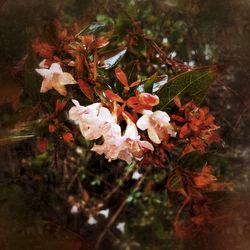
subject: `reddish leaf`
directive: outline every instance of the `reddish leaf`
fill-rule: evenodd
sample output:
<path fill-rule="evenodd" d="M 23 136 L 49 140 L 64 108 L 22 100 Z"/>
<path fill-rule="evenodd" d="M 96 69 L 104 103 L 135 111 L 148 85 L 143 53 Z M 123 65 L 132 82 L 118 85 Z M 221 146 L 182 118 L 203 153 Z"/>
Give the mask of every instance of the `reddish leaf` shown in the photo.
<path fill-rule="evenodd" d="M 197 134 L 199 132 L 199 128 L 193 124 L 191 123 L 190 122 L 189 126 L 193 132 Z"/>
<path fill-rule="evenodd" d="M 194 151 L 194 149 L 191 144 L 190 144 L 186 145 L 186 146 L 183 150 L 181 156 L 185 156 L 184 155 L 189 153 L 193 151 Z"/>
<path fill-rule="evenodd" d="M 217 178 L 213 175 L 209 174 L 202 174 L 202 173 L 198 175 L 193 178 L 194 180 L 194 181 L 196 188 L 203 188 L 207 187 L 211 184 L 215 182 L 216 182 Z"/>
<path fill-rule="evenodd" d="M 118 80 L 124 85 L 126 90 L 129 90 L 128 81 L 125 73 L 124 73 L 119 67 L 115 69 L 115 73 Z"/>
<path fill-rule="evenodd" d="M 32 45 L 33 50 L 35 53 L 43 58 L 50 59 L 53 57 L 55 49 L 55 47 L 47 43 L 43 42 L 41 42 L 39 38 L 35 38 L 37 39 L 33 40 Z"/>
<path fill-rule="evenodd" d="M 190 130 L 187 123 L 181 127 L 180 131 L 179 136 L 181 139 L 184 138 L 189 134 Z"/>
<path fill-rule="evenodd" d="M 85 81 L 81 79 L 79 79 L 78 82 L 80 88 L 83 93 L 89 100 L 94 101 L 94 93 L 92 89 L 89 84 Z"/>
<path fill-rule="evenodd" d="M 53 124 L 49 124 L 48 129 L 50 133 L 54 133 L 56 130 L 57 129 L 55 125 Z"/>
<path fill-rule="evenodd" d="M 56 112 L 62 111 L 60 110 L 63 110 L 67 103 L 67 101 L 62 101 L 59 99 L 57 99 L 56 102 L 56 108 L 55 106 Z"/>
<path fill-rule="evenodd" d="M 179 97 L 177 96 L 176 95 L 173 99 L 173 100 L 175 104 L 178 108 L 181 108 L 181 102 Z"/>
<path fill-rule="evenodd" d="M 192 222 L 197 225 L 201 225 L 205 220 L 205 218 L 204 214 L 198 214 L 200 215 L 193 216 L 191 219 Z"/>
<path fill-rule="evenodd" d="M 211 143 L 220 141 L 220 136 L 218 134 L 214 133 L 212 133 L 212 135 L 207 138 L 206 142 L 209 144 L 211 144 Z"/>
<path fill-rule="evenodd" d="M 63 134 L 63 140 L 68 143 L 72 141 L 73 141 L 73 137 L 72 133 L 68 132 L 67 132 Z"/>
<path fill-rule="evenodd" d="M 164 144 L 164 148 L 167 150 L 171 150 L 175 145 L 173 143 L 169 143 L 165 145 Z"/>
<path fill-rule="evenodd" d="M 48 139 L 46 138 L 39 138 L 37 142 L 37 147 L 38 151 L 42 153 L 46 151 L 48 146 Z"/>
<path fill-rule="evenodd" d="M 86 49 L 89 50 L 89 49 L 91 45 L 94 40 L 94 36 L 92 35 L 84 35 L 86 36 L 81 36 L 82 43 L 84 44 Z"/>
<path fill-rule="evenodd" d="M 151 107 L 156 105 L 159 104 L 159 99 L 157 95 L 155 95 L 147 93 L 140 93 L 138 96 L 138 97 L 140 104 L 145 105 L 151 106 Z"/>
<path fill-rule="evenodd" d="M 191 144 L 194 148 L 203 152 L 204 152 L 205 148 L 205 147 L 202 141 L 200 140 L 202 139 L 192 137 L 190 140 Z"/>
<path fill-rule="evenodd" d="M 127 106 L 132 107 L 137 104 L 138 104 L 138 98 L 135 96 L 133 96 L 129 98 L 126 102 Z"/>
<path fill-rule="evenodd" d="M 90 197 L 88 192 L 84 189 L 83 191 L 82 189 L 82 193 L 83 201 L 87 203 L 89 201 Z"/>
<path fill-rule="evenodd" d="M 75 59 L 74 66 L 76 70 L 78 76 L 82 76 L 82 75 L 84 71 L 83 63 L 83 59 L 80 54 L 81 53 L 77 53 Z"/>
<path fill-rule="evenodd" d="M 186 121 L 185 120 L 184 118 L 178 115 L 173 114 L 172 116 L 171 114 L 171 119 L 175 121 L 182 122 Z"/>
<path fill-rule="evenodd" d="M 94 54 L 93 69 L 93 74 L 94 82 L 97 78 L 97 68 L 98 58 L 97 49 L 95 49 Z"/>
<path fill-rule="evenodd" d="M 96 38 L 96 39 L 93 44 L 93 48 L 101 48 L 106 46 L 109 42 L 108 38 L 101 36 L 103 37 Z"/>
<path fill-rule="evenodd" d="M 211 165 L 205 164 L 203 168 L 202 169 L 202 173 L 207 174 L 213 174 L 214 170 L 213 172 L 213 167 Z"/>
<path fill-rule="evenodd" d="M 120 96 L 116 94 L 111 90 L 105 90 L 105 93 L 106 97 L 112 101 L 120 102 L 124 102 Z"/>
<path fill-rule="evenodd" d="M 210 126 L 214 125 L 214 118 L 210 113 L 207 118 L 204 122 L 205 127 L 206 126 Z"/>
<path fill-rule="evenodd" d="M 141 82 L 140 80 L 136 80 L 136 81 L 130 84 L 129 87 L 131 88 L 139 85 Z"/>

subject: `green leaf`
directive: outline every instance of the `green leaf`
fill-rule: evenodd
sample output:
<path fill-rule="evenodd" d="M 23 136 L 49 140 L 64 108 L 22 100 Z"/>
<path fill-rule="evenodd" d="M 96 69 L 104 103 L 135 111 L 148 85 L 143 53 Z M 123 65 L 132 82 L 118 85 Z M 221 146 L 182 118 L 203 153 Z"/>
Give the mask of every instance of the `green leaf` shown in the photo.
<path fill-rule="evenodd" d="M 173 104 L 173 98 L 178 95 L 182 99 L 186 97 L 193 100 L 198 104 L 202 101 L 209 87 L 215 80 L 217 76 L 217 66 L 209 66 L 207 67 L 199 68 L 194 70 L 183 73 L 173 78 L 157 92 L 158 96 L 160 100 L 159 106 L 158 104 L 157 109 L 164 110 L 168 110 Z"/>

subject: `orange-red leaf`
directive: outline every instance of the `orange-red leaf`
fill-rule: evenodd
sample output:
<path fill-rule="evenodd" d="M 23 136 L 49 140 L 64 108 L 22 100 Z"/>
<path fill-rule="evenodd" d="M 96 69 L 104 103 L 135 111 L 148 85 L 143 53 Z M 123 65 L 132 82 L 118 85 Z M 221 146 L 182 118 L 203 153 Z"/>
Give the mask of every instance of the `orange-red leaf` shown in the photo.
<path fill-rule="evenodd" d="M 81 79 L 79 79 L 78 82 L 80 88 L 83 93 L 89 100 L 94 101 L 94 92 L 93 90 L 87 82 Z"/>
<path fill-rule="evenodd" d="M 125 73 L 119 68 L 119 67 L 115 69 L 115 72 L 117 79 L 126 87 L 124 88 L 128 90 L 129 89 L 128 85 L 128 81 Z"/>
<path fill-rule="evenodd" d="M 186 146 L 183 150 L 181 156 L 185 156 L 184 155 L 189 153 L 193 151 L 194 151 L 194 149 L 191 144 L 190 144 L 186 145 Z"/>
<path fill-rule="evenodd" d="M 67 132 L 63 134 L 63 140 L 68 143 L 72 141 L 73 141 L 73 137 L 72 133 L 68 132 Z"/>
<path fill-rule="evenodd" d="M 90 46 L 94 40 L 94 36 L 92 35 L 86 35 L 81 37 L 82 43 L 86 46 L 84 47 L 88 50 L 90 47 Z"/>
<path fill-rule="evenodd" d="M 56 102 L 56 108 L 55 106 L 56 112 L 62 111 L 60 110 L 63 110 L 67 103 L 67 101 L 62 101 L 59 99 L 57 99 Z"/>
<path fill-rule="evenodd" d="M 178 108 L 181 108 L 181 102 L 179 97 L 177 96 L 176 95 L 173 99 L 175 104 Z"/>
<path fill-rule="evenodd" d="M 139 85 L 141 82 L 140 80 L 136 80 L 136 81 L 130 84 L 129 87 L 131 88 Z"/>
<path fill-rule="evenodd" d="M 46 138 L 39 138 L 37 142 L 37 147 L 38 151 L 42 153 L 46 151 L 48 146 L 48 139 Z"/>
<path fill-rule="evenodd" d="M 205 217 L 204 214 L 200 213 L 202 214 L 197 215 L 192 217 L 191 220 L 194 224 L 199 225 L 200 225 L 205 221 Z"/>
<path fill-rule="evenodd" d="M 53 124 L 49 124 L 48 129 L 50 133 L 54 133 L 56 130 L 56 126 Z"/>
<path fill-rule="evenodd" d="M 39 38 L 35 38 L 37 39 L 33 40 L 32 45 L 33 51 L 37 54 L 43 58 L 50 59 L 53 57 L 55 49 L 55 47 L 47 43 L 43 42 L 41 42 Z"/>
<path fill-rule="evenodd" d="M 138 96 L 139 101 L 141 105 L 146 105 L 151 106 L 151 107 L 156 105 L 159 104 L 159 99 L 157 95 L 155 95 L 148 93 L 140 93 Z"/>
<path fill-rule="evenodd" d="M 191 144 L 194 148 L 203 152 L 204 152 L 205 148 L 205 147 L 202 141 L 201 140 L 201 139 L 193 137 L 190 139 Z"/>
<path fill-rule="evenodd" d="M 76 71 L 78 76 L 82 76 L 84 70 L 83 65 L 83 59 L 81 55 L 80 54 L 79 52 L 78 54 L 77 52 L 76 57 L 74 64 Z"/>
<path fill-rule="evenodd" d="M 198 175 L 193 178 L 194 180 L 195 186 L 198 188 L 203 188 L 207 187 L 211 184 L 215 182 L 217 179 L 214 175 L 208 174 L 202 174 L 202 173 Z"/>
<path fill-rule="evenodd" d="M 109 42 L 108 38 L 107 38 L 103 36 L 98 38 L 97 38 L 94 43 L 94 48 L 101 48 L 106 46 Z"/>
<path fill-rule="evenodd" d="M 122 98 L 118 95 L 116 94 L 111 90 L 105 90 L 105 93 L 106 97 L 112 101 L 120 102 L 124 102 Z"/>
<path fill-rule="evenodd" d="M 89 201 L 90 197 L 88 192 L 84 189 L 83 191 L 82 189 L 82 193 L 83 201 L 87 203 Z"/>
<path fill-rule="evenodd" d="M 188 124 L 186 124 L 181 127 L 179 136 L 181 139 L 184 138 L 189 134 L 190 130 L 188 126 Z"/>
<path fill-rule="evenodd" d="M 173 114 L 172 116 L 171 114 L 171 119 L 175 121 L 182 122 L 186 121 L 185 120 L 184 118 L 178 115 Z"/>

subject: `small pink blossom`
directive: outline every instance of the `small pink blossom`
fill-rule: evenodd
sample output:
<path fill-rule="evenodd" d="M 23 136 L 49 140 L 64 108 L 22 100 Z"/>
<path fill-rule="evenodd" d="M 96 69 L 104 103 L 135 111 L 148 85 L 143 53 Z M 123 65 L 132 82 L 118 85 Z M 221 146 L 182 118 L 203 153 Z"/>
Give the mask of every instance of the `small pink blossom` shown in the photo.
<path fill-rule="evenodd" d="M 64 85 L 72 84 L 76 84 L 76 82 L 72 75 L 70 73 L 64 72 L 63 71 L 59 63 L 53 63 L 50 67 L 49 69 L 44 68 L 36 69 L 37 73 L 39 73 L 44 79 L 41 86 L 40 92 L 43 93 L 47 92 L 49 90 L 54 89 L 60 93 L 61 95 L 65 96 L 67 95 L 67 91 Z M 43 62 L 39 65 L 44 66 L 44 62 Z"/>
<path fill-rule="evenodd" d="M 169 123 L 170 119 L 169 115 L 165 112 L 161 111 L 157 111 L 153 112 L 149 110 L 144 110 L 144 112 L 143 116 L 138 119 L 137 123 L 137 127 L 142 130 L 147 130 L 148 134 L 149 137 L 151 141 L 157 144 L 160 144 L 164 139 L 168 137 L 168 133 L 171 136 L 175 136 L 176 132 L 174 130 L 173 126 Z"/>

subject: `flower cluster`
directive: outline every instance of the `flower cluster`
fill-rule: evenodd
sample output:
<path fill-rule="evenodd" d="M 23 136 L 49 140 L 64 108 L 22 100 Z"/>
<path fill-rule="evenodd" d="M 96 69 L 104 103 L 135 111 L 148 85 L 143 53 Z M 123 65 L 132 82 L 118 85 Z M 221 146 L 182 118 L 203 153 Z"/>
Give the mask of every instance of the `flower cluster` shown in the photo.
<path fill-rule="evenodd" d="M 158 111 L 153 112 L 149 110 L 144 110 L 142 115 L 135 124 L 128 114 L 124 110 L 119 117 L 116 108 L 114 108 L 112 114 L 109 109 L 103 106 L 102 103 L 95 103 L 85 107 L 80 105 L 78 101 L 74 100 L 72 102 L 76 105 L 69 110 L 69 118 L 79 124 L 82 135 L 88 140 L 96 140 L 102 137 L 104 142 L 100 145 L 95 143 L 91 150 L 99 154 L 104 154 L 109 161 L 113 160 L 120 159 L 130 163 L 135 158 L 140 159 L 144 156 L 144 152 L 148 150 L 153 151 L 154 149 L 152 142 L 158 144 L 163 140 L 170 135 L 175 136 L 174 130 L 170 123 L 170 118 L 166 112 Z M 141 137 L 138 128 L 142 130 L 147 130 L 151 142 L 144 140 L 141 140 Z M 118 124 L 118 120 L 126 120 L 126 125 L 124 131 L 122 131 L 121 125 Z"/>

